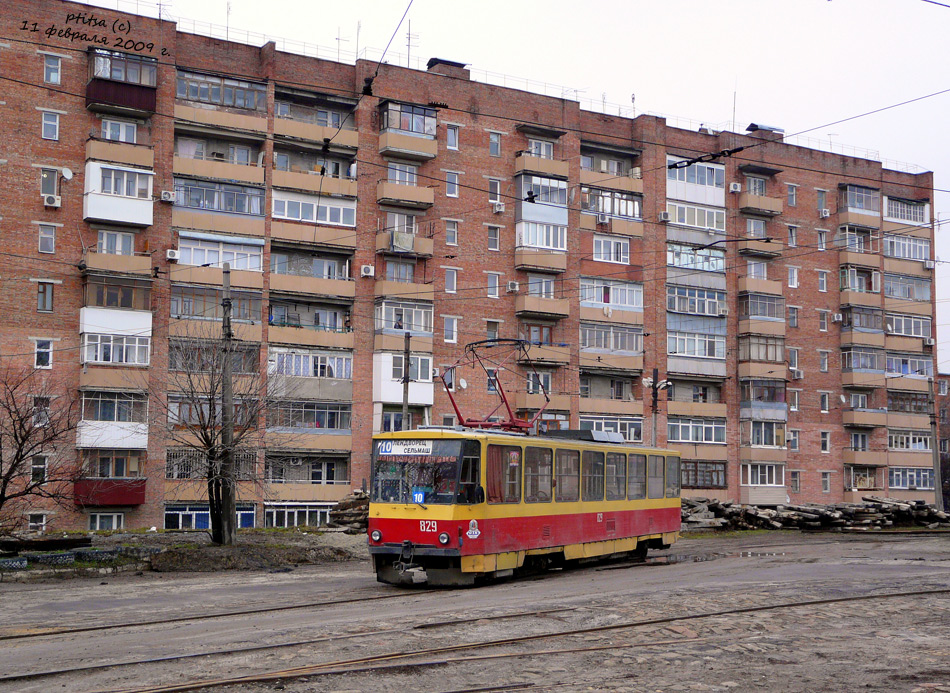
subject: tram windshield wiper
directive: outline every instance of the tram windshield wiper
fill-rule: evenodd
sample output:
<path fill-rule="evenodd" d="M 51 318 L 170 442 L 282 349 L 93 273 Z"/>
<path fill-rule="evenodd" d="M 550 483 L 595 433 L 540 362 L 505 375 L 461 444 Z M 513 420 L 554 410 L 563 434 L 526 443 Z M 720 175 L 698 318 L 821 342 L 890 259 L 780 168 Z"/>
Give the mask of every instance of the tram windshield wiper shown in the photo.
<path fill-rule="evenodd" d="M 421 502 L 417 501 L 413 501 L 415 504 L 426 510 L 427 510 L 427 506 L 425 505 Z"/>

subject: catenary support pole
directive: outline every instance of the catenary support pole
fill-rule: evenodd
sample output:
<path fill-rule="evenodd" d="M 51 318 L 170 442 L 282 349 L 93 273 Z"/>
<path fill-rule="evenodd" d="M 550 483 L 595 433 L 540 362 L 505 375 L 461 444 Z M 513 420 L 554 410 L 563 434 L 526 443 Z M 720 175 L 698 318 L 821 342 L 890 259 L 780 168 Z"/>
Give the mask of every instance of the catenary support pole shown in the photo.
<path fill-rule="evenodd" d="M 232 303 L 230 291 L 230 263 L 223 263 L 222 334 L 222 365 L 221 369 L 222 421 L 222 454 L 220 474 L 220 488 L 222 535 L 222 543 L 227 545 L 234 544 L 236 537 L 236 497 L 233 442 L 234 438 L 234 403 L 232 373 L 233 334 L 231 325 Z"/>
<path fill-rule="evenodd" d="M 410 373 L 410 343 L 411 337 L 410 332 L 406 331 L 404 338 L 403 365 L 403 380 L 402 415 L 402 430 L 409 430 L 408 420 L 409 418 L 409 395 Z"/>

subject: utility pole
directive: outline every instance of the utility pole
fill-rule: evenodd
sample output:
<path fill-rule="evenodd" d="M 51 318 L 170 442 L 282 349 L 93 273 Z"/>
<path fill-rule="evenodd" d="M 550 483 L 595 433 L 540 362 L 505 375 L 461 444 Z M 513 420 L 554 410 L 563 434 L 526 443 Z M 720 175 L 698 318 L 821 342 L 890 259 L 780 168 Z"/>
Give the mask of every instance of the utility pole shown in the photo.
<path fill-rule="evenodd" d="M 403 380 L 402 417 L 402 430 L 409 430 L 408 420 L 409 418 L 409 395 L 410 373 L 410 341 L 411 337 L 410 332 L 406 331 L 404 338 L 403 365 Z"/>
<path fill-rule="evenodd" d="M 226 262 L 223 264 L 222 333 L 222 366 L 221 370 L 222 384 L 222 430 L 221 435 L 222 445 L 221 468 L 218 482 L 221 513 L 221 543 L 227 545 L 232 545 L 236 538 L 236 497 L 233 442 L 234 432 L 234 403 L 232 373 L 233 334 L 231 324 L 232 303 L 230 291 L 230 264 Z"/>
<path fill-rule="evenodd" d="M 652 377 L 642 378 L 643 386 L 651 388 L 651 436 L 650 445 L 655 448 L 657 444 L 657 427 L 658 405 L 658 397 L 659 391 L 667 388 L 671 385 L 668 380 L 659 380 L 658 368 L 653 368 Z"/>
<path fill-rule="evenodd" d="M 937 419 L 937 410 L 934 383 L 934 377 L 929 377 L 928 383 L 932 456 L 932 460 L 934 472 L 935 504 L 937 510 L 944 511 L 942 480 Z"/>

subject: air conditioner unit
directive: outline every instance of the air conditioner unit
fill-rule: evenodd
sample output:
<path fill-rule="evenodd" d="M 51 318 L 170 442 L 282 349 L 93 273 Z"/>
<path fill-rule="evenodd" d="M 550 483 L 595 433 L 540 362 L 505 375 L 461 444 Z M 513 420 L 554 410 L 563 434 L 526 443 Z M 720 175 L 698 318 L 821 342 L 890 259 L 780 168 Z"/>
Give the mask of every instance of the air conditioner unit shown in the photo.
<path fill-rule="evenodd" d="M 935 269 L 936 264 L 934 260 L 929 260 L 929 259 L 924 261 L 925 268 L 928 269 Z"/>
<path fill-rule="evenodd" d="M 829 209 L 821 209 L 819 213 L 820 218 L 828 218 L 832 215 Z"/>
<path fill-rule="evenodd" d="M 492 211 L 497 214 L 505 212 L 505 202 L 492 202 Z"/>
<path fill-rule="evenodd" d="M 603 310 L 603 314 L 607 317 L 611 317 L 613 311 L 612 307 L 608 306 L 604 306 L 602 310 Z"/>
<path fill-rule="evenodd" d="M 935 339 L 933 338 L 926 338 L 923 343 L 927 346 L 934 346 L 935 344 Z"/>
<path fill-rule="evenodd" d="M 175 195 L 174 191 L 161 191 L 160 196 L 160 201 L 168 203 L 173 203 L 175 200 Z"/>
<path fill-rule="evenodd" d="M 718 313 L 719 317 L 728 317 L 729 315 L 729 307 L 727 306 L 721 306 Z"/>
<path fill-rule="evenodd" d="M 641 167 L 632 167 L 628 174 L 630 178 L 638 179 L 642 179 L 642 171 Z"/>
<path fill-rule="evenodd" d="M 834 313 L 832 317 L 832 322 L 837 323 L 839 323 L 843 321 L 843 315 L 840 313 Z"/>
<path fill-rule="evenodd" d="M 604 213 L 597 213 L 597 223 L 605 225 L 609 222 L 609 216 Z"/>
<path fill-rule="evenodd" d="M 360 276 L 363 277 L 370 277 L 370 278 L 375 276 L 375 266 L 371 265 L 362 265 L 360 271 Z"/>
<path fill-rule="evenodd" d="M 801 380 L 804 375 L 803 371 L 798 369 L 791 369 L 791 378 L 794 380 Z"/>
<path fill-rule="evenodd" d="M 180 260 L 180 251 L 177 249 L 168 249 L 166 252 L 166 258 L 168 261 L 175 262 Z"/>
<path fill-rule="evenodd" d="M 506 287 L 507 293 L 517 293 L 520 288 L 519 282 L 515 281 L 508 281 Z"/>
<path fill-rule="evenodd" d="M 600 170 L 603 174 L 608 172 L 608 162 L 606 159 L 600 161 Z"/>
<path fill-rule="evenodd" d="M 61 207 L 61 197 L 56 195 L 51 195 L 47 194 L 42 196 L 44 206 L 51 208 L 57 208 Z"/>
<path fill-rule="evenodd" d="M 438 378 L 440 375 L 440 369 L 437 367 L 433 367 L 432 370 L 432 378 Z"/>
<path fill-rule="evenodd" d="M 729 185 L 729 193 L 740 193 L 742 188 L 741 184 L 736 182 L 731 182 Z"/>
<path fill-rule="evenodd" d="M 658 213 L 658 218 L 660 222 L 669 222 L 671 219 L 671 214 L 667 211 L 662 211 Z"/>

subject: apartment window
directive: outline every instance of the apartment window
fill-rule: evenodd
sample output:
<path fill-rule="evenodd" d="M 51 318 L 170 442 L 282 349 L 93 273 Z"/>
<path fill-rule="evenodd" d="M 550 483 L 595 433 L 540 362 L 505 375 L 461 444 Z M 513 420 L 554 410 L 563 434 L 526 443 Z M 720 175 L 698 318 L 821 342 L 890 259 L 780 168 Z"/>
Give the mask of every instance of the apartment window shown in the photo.
<path fill-rule="evenodd" d="M 820 431 L 820 451 L 823 453 L 830 453 L 830 431 Z"/>
<path fill-rule="evenodd" d="M 53 84 L 57 85 L 61 83 L 61 57 L 50 55 L 44 55 L 44 82 L 48 84 Z"/>
<path fill-rule="evenodd" d="M 790 369 L 797 369 L 799 362 L 799 348 L 787 348 L 788 356 L 788 364 Z"/>
<path fill-rule="evenodd" d="M 555 298 L 555 279 L 548 275 L 540 275 L 528 274 L 528 295 L 543 298 Z"/>
<path fill-rule="evenodd" d="M 688 166 L 679 166 L 686 160 L 671 156 L 667 156 L 667 180 L 674 180 L 697 185 L 724 189 L 724 179 L 725 167 L 721 165 L 711 164 L 695 163 Z"/>
<path fill-rule="evenodd" d="M 922 261 L 930 259 L 930 240 L 901 235 L 884 235 L 884 255 L 889 257 Z"/>
<path fill-rule="evenodd" d="M 696 315 L 720 316 L 724 311 L 726 304 L 726 297 L 725 292 L 709 289 L 704 289 L 678 286 L 667 284 L 667 311 Z"/>
<path fill-rule="evenodd" d="M 890 354 L 886 354 L 886 374 L 894 376 L 925 377 L 933 377 L 933 359 L 919 355 L 914 355 Z"/>
<path fill-rule="evenodd" d="M 149 173 L 137 173 L 130 170 L 114 169 L 103 167 L 101 171 L 101 192 L 105 194 L 141 199 L 149 199 L 151 195 L 152 181 L 153 176 Z"/>
<path fill-rule="evenodd" d="M 818 351 L 819 361 L 819 372 L 828 372 L 829 368 L 829 358 L 830 352 L 828 351 L 820 350 Z"/>
<path fill-rule="evenodd" d="M 746 176 L 746 183 L 748 191 L 750 194 L 758 196 L 766 196 L 766 180 L 767 179 L 755 176 Z"/>
<path fill-rule="evenodd" d="M 533 222 L 518 222 L 517 227 L 517 242 L 520 247 L 527 247 L 563 251 L 567 251 L 567 226 Z"/>
<path fill-rule="evenodd" d="M 726 488 L 726 462 L 712 462 L 681 460 L 682 486 L 686 488 Z"/>
<path fill-rule="evenodd" d="M 96 253 L 130 256 L 134 254 L 134 236 L 132 233 L 101 230 L 98 233 L 98 239 Z"/>
<path fill-rule="evenodd" d="M 290 161 L 290 157 L 288 154 L 274 151 L 274 168 L 278 170 L 287 171 L 291 170 Z"/>
<path fill-rule="evenodd" d="M 414 279 L 414 272 L 415 266 L 414 262 L 387 261 L 386 266 L 386 277 L 387 281 L 403 283 L 411 283 Z"/>
<path fill-rule="evenodd" d="M 437 113 L 435 109 L 416 105 L 388 102 L 381 108 L 381 130 L 396 130 L 435 138 L 437 129 Z"/>
<path fill-rule="evenodd" d="M 828 208 L 827 201 L 827 191 L 818 189 L 816 192 L 816 196 L 817 208 L 819 213 Z"/>
<path fill-rule="evenodd" d="M 826 472 L 821 472 L 821 484 L 823 493 L 830 493 L 831 489 L 831 472 L 824 471 Z"/>
<path fill-rule="evenodd" d="M 47 397 L 33 397 L 33 403 L 32 420 L 34 426 L 45 427 L 49 425 L 51 413 L 50 415 L 51 398 Z"/>
<path fill-rule="evenodd" d="M 789 471 L 789 481 L 790 491 L 793 493 L 800 493 L 801 489 L 801 471 Z"/>
<path fill-rule="evenodd" d="M 720 232 L 725 232 L 725 212 L 720 209 L 714 209 L 681 203 L 667 202 L 667 211 L 673 224 L 703 229 L 713 229 Z"/>
<path fill-rule="evenodd" d="M 356 226 L 356 208 L 349 203 L 328 198 L 317 198 L 275 191 L 273 197 L 273 217 L 322 224 Z M 238 199 L 234 209 L 226 206 L 222 211 L 256 214 L 260 214 L 263 190 L 230 185 L 231 188 L 237 188 L 244 197 Z M 387 224 L 387 229 L 393 229 L 393 224 Z"/>
<path fill-rule="evenodd" d="M 747 218 L 747 236 L 750 238 L 755 238 L 762 239 L 767 237 L 767 232 L 765 220 L 753 218 Z"/>
<path fill-rule="evenodd" d="M 799 285 L 799 267 L 788 267 L 788 288 L 797 288 Z"/>
<path fill-rule="evenodd" d="M 642 217 L 642 197 L 631 193 L 593 188 L 582 186 L 581 191 L 581 210 L 585 212 L 608 215 L 614 217 L 633 219 L 638 219 Z"/>
<path fill-rule="evenodd" d="M 142 455 L 145 453 L 134 450 L 110 449 L 84 450 L 86 473 L 92 478 L 134 478 L 142 475 Z"/>
<path fill-rule="evenodd" d="M 49 470 L 49 458 L 45 455 L 34 455 L 31 459 L 31 483 L 36 484 L 43 484 L 48 480 Z"/>
<path fill-rule="evenodd" d="M 446 172 L 446 196 L 451 197 L 459 197 L 459 174 L 456 172 Z"/>
<path fill-rule="evenodd" d="M 176 97 L 181 99 L 249 110 L 263 110 L 266 106 L 266 87 L 261 84 L 188 72 L 178 71 Z"/>
<path fill-rule="evenodd" d="M 497 392 L 497 369 L 487 369 L 486 373 L 487 377 L 487 392 Z"/>
<path fill-rule="evenodd" d="M 869 451 L 869 437 L 867 433 L 852 432 L 850 435 L 850 448 L 854 451 Z"/>
<path fill-rule="evenodd" d="M 725 432 L 726 424 L 725 419 L 713 419 L 670 417 L 668 421 L 668 442 L 722 443 L 726 443 Z"/>
<path fill-rule="evenodd" d="M 501 133 L 493 132 L 489 132 L 489 155 L 493 157 L 501 157 Z"/>
<path fill-rule="evenodd" d="M 893 467 L 888 470 L 889 474 L 889 488 L 896 489 L 931 490 L 935 489 L 934 482 L 934 473 L 932 468 L 909 468 Z"/>
<path fill-rule="evenodd" d="M 788 226 L 788 247 L 797 247 L 798 232 L 798 228 L 794 226 Z"/>
<path fill-rule="evenodd" d="M 501 181 L 496 179 L 489 179 L 488 184 L 489 201 L 493 203 L 501 201 Z"/>
<path fill-rule="evenodd" d="M 56 238 L 55 226 L 44 224 L 38 224 L 38 249 L 40 253 L 55 253 L 55 236 Z"/>
<path fill-rule="evenodd" d="M 847 185 L 840 193 L 840 200 L 847 208 L 876 213 L 880 212 L 880 192 L 874 189 L 855 185 Z"/>
<path fill-rule="evenodd" d="M 491 298 L 498 298 L 500 294 L 500 287 L 502 275 L 498 273 L 486 273 L 487 285 L 487 296 Z"/>
<path fill-rule="evenodd" d="M 725 272 L 725 253 L 722 249 L 696 247 L 671 243 L 667 247 L 667 265 L 687 269 L 714 272 Z"/>
<path fill-rule="evenodd" d="M 695 333 L 668 331 L 668 354 L 671 355 L 721 359 L 725 359 L 725 336 L 702 333 Z"/>
<path fill-rule="evenodd" d="M 446 245 L 454 246 L 458 245 L 458 221 L 446 221 L 445 232 L 445 239 Z"/>
<path fill-rule="evenodd" d="M 89 531 L 112 531 L 124 529 L 124 513 L 90 513 L 88 527 Z"/>
<path fill-rule="evenodd" d="M 498 339 L 500 334 L 500 329 L 501 323 L 497 321 L 488 320 L 486 323 L 486 335 L 487 339 Z"/>
<path fill-rule="evenodd" d="M 60 118 L 58 113 L 42 112 L 42 138 L 48 140 L 59 140 L 59 132 Z"/>
<path fill-rule="evenodd" d="M 794 306 L 788 306 L 788 326 L 791 328 L 797 328 L 799 325 L 799 308 Z"/>
<path fill-rule="evenodd" d="M 262 265 L 263 245 L 235 243 L 183 237 L 179 239 L 180 264 L 185 265 L 208 266 L 220 267 L 225 263 L 230 263 L 231 270 L 238 270 L 261 271 Z"/>
<path fill-rule="evenodd" d="M 828 271 L 824 270 L 818 270 L 818 292 L 827 292 L 827 285 Z"/>
<path fill-rule="evenodd" d="M 610 399 L 615 400 L 626 401 L 631 397 L 629 395 L 630 385 L 629 381 L 618 379 L 610 379 Z"/>
<path fill-rule="evenodd" d="M 458 339 L 458 317 L 444 317 L 444 342 L 449 343 L 457 343 Z"/>
<path fill-rule="evenodd" d="M 642 329 L 618 325 L 595 323 L 581 323 L 580 330 L 580 340 L 579 344 L 581 349 L 603 349 L 616 352 L 635 353 L 642 353 Z"/>
<path fill-rule="evenodd" d="M 42 513 L 30 513 L 28 516 L 28 530 L 32 531 L 45 532 L 46 530 L 48 519 L 46 514 Z"/>
<path fill-rule="evenodd" d="M 908 201 L 888 197 L 886 215 L 889 218 L 896 219 L 913 223 L 926 223 L 928 219 L 927 210 L 927 203 Z"/>
<path fill-rule="evenodd" d="M 788 450 L 793 451 L 798 451 L 799 449 L 800 431 L 796 429 L 791 429 L 787 431 L 786 442 Z"/>
<path fill-rule="evenodd" d="M 887 333 L 891 334 L 904 336 L 929 338 L 932 334 L 931 327 L 932 322 L 931 318 L 911 315 L 905 315 L 887 314 L 885 321 Z"/>
<path fill-rule="evenodd" d="M 786 390 L 784 380 L 776 380 L 758 379 L 756 380 L 746 380 L 740 381 L 740 396 L 742 402 L 751 403 L 765 403 L 784 404 L 786 399 Z M 694 396 L 694 401 L 707 401 L 703 399 L 697 400 Z"/>
<path fill-rule="evenodd" d="M 799 411 L 799 403 L 800 391 L 796 390 L 787 390 L 786 395 L 789 411 L 794 412 Z"/>
<path fill-rule="evenodd" d="M 375 314 L 376 322 L 376 329 L 385 329 L 406 330 L 431 333 L 433 322 L 433 312 L 431 304 L 424 304 L 385 301 L 376 306 Z"/>
<path fill-rule="evenodd" d="M 234 145 L 229 145 L 228 158 L 229 163 L 240 165 L 250 165 L 251 161 L 251 147 Z"/>
<path fill-rule="evenodd" d="M 143 423 L 147 422 L 148 399 L 146 395 L 129 393 L 101 392 L 83 391 L 82 396 L 82 419 L 88 421 L 134 423 Z"/>
<path fill-rule="evenodd" d="M 787 184 L 787 206 L 792 207 L 797 206 L 797 190 L 798 186 L 793 184 Z"/>
<path fill-rule="evenodd" d="M 345 404 L 305 401 L 280 401 L 273 404 L 268 411 L 268 428 L 322 429 L 351 430 L 351 404 Z"/>
<path fill-rule="evenodd" d="M 53 298 L 54 284 L 51 282 L 37 282 L 37 312 L 53 312 Z"/>
<path fill-rule="evenodd" d="M 819 405 L 821 413 L 828 413 L 830 410 L 830 393 L 824 392 L 819 392 Z"/>
<path fill-rule="evenodd" d="M 386 230 L 388 231 L 411 234 L 415 234 L 417 230 L 416 219 L 415 215 L 391 212 L 387 213 L 386 224 Z"/>
<path fill-rule="evenodd" d="M 738 347 L 740 361 L 764 361 L 778 363 L 785 363 L 784 338 L 753 335 L 753 336 L 739 336 Z"/>
<path fill-rule="evenodd" d="M 931 293 L 931 281 L 927 279 L 901 275 L 884 274 L 884 295 L 889 297 L 915 301 L 930 301 Z"/>
<path fill-rule="evenodd" d="M 157 59 L 97 48 L 93 50 L 94 59 L 92 67 L 95 78 L 117 81 L 155 87 L 157 82 Z M 220 98 L 220 79 L 208 78 L 216 81 L 218 88 L 217 94 Z M 181 80 L 179 76 L 179 92 L 181 88 Z M 263 84 L 259 88 L 263 96 Z M 225 84 L 232 81 L 225 79 Z"/>
<path fill-rule="evenodd" d="M 744 294 L 739 296 L 738 307 L 740 318 L 751 318 L 760 319 L 765 318 L 783 320 L 785 316 L 785 306 L 783 297 L 765 294 Z"/>
<path fill-rule="evenodd" d="M 47 369 L 52 368 L 53 356 L 52 340 L 36 340 L 34 346 L 34 367 L 40 369 Z"/>
<path fill-rule="evenodd" d="M 593 241 L 593 259 L 596 261 L 620 264 L 629 264 L 630 248 L 630 242 L 628 238 L 613 236 L 595 235 Z"/>
<path fill-rule="evenodd" d="M 453 269 L 445 269 L 445 293 L 457 293 L 457 270 Z"/>
<path fill-rule="evenodd" d="M 950 383 L 946 380 L 940 380 L 939 383 L 939 393 L 941 396 L 945 396 L 948 394 L 948 390 L 950 390 Z"/>
<path fill-rule="evenodd" d="M 881 351 L 866 347 L 853 347 L 842 350 L 842 366 L 843 370 L 850 371 L 860 370 L 881 371 L 885 371 L 885 354 Z"/>
<path fill-rule="evenodd" d="M 103 118 L 101 125 L 101 137 L 106 140 L 134 144 L 137 139 L 137 127 L 136 123 L 126 121 L 122 121 Z"/>
<path fill-rule="evenodd" d="M 643 289 L 642 284 L 629 282 L 614 281 L 598 278 L 580 277 L 580 297 L 581 303 L 596 306 L 608 306 L 628 310 L 643 310 Z"/>
<path fill-rule="evenodd" d="M 535 372 L 527 374 L 526 389 L 527 394 L 539 394 L 551 392 L 552 376 L 551 372 Z"/>
<path fill-rule="evenodd" d="M 528 139 L 528 144 L 527 153 L 533 156 L 545 159 L 554 159 L 554 143 L 546 140 L 532 139 Z"/>
<path fill-rule="evenodd" d="M 449 150 L 459 150 L 459 136 L 460 128 L 456 125 L 446 125 L 446 145 Z"/>
<path fill-rule="evenodd" d="M 931 437 L 929 431 L 900 430 L 888 429 L 888 449 L 894 451 L 920 451 L 922 452 L 931 450 Z"/>
<path fill-rule="evenodd" d="M 40 170 L 41 182 L 41 195 L 58 195 L 58 187 L 59 171 L 55 169 L 44 168 Z"/>
<path fill-rule="evenodd" d="M 417 178 L 418 166 L 411 164 L 392 161 L 388 163 L 387 171 L 388 171 L 387 177 L 388 181 L 397 184 L 415 186 L 417 182 Z"/>
<path fill-rule="evenodd" d="M 591 398 L 591 378 L 588 376 L 579 376 L 579 393 L 581 398 Z"/>
<path fill-rule="evenodd" d="M 495 226 L 487 226 L 487 236 L 488 250 L 493 251 L 500 251 L 500 243 L 501 227 Z"/>
<path fill-rule="evenodd" d="M 741 485 L 746 486 L 784 486 L 784 465 L 778 464 L 743 464 L 741 467 Z"/>
<path fill-rule="evenodd" d="M 579 425 L 581 430 L 590 430 L 620 433 L 627 442 L 642 442 L 642 418 L 636 417 L 610 416 L 591 416 L 581 415 Z"/>
<path fill-rule="evenodd" d="M 150 337 L 141 337 L 85 333 L 83 337 L 83 343 L 81 355 L 83 363 L 115 363 L 131 365 L 148 365 L 150 358 Z"/>
<path fill-rule="evenodd" d="M 352 355 L 337 352 L 323 353 L 315 351 L 301 350 L 280 350 L 272 349 L 271 354 L 273 373 L 286 376 L 323 378 L 347 380 L 352 379 Z M 233 369 L 237 372 L 248 372 L 252 370 L 247 367 Z"/>
<path fill-rule="evenodd" d="M 747 277 L 753 279 L 767 279 L 767 269 L 768 265 L 767 261 L 749 259 L 747 262 Z"/>
<path fill-rule="evenodd" d="M 829 311 L 819 310 L 818 313 L 819 330 L 824 332 L 828 330 L 828 325 Z"/>
<path fill-rule="evenodd" d="M 850 394 L 850 406 L 854 409 L 864 409 L 868 408 L 868 395 L 865 393 L 853 393 Z"/>
<path fill-rule="evenodd" d="M 843 291 L 854 291 L 864 293 L 879 293 L 881 290 L 881 276 L 880 272 L 858 267 L 852 267 L 844 266 L 839 270 L 840 288 Z"/>
<path fill-rule="evenodd" d="M 765 421 L 750 421 L 746 427 L 746 423 L 742 423 L 742 431 L 743 443 L 747 445 L 766 447 L 784 447 L 785 443 L 785 426 L 784 422 Z"/>

